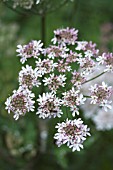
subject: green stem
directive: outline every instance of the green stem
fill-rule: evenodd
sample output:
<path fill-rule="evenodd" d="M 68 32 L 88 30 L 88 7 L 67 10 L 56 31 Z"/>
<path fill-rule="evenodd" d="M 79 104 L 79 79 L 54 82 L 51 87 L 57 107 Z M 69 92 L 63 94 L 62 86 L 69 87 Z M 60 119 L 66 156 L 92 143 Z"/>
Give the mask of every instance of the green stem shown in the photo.
<path fill-rule="evenodd" d="M 81 84 L 83 84 L 87 83 L 97 78 L 106 73 L 107 72 L 103 72 L 98 75 L 88 80 Z"/>
<path fill-rule="evenodd" d="M 89 98 L 91 98 L 91 96 L 84 95 L 84 97 Z"/>

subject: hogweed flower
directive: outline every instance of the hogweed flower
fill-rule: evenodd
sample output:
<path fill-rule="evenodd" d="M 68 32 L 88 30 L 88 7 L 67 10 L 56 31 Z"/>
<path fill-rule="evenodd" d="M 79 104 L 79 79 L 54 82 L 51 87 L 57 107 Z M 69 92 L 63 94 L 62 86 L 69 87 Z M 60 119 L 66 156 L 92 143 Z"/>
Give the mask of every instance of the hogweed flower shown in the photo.
<path fill-rule="evenodd" d="M 80 73 L 75 70 L 74 71 L 73 73 L 72 71 L 72 77 L 71 81 L 74 87 L 77 87 L 79 89 L 86 80 L 86 78 L 80 74 Z"/>
<path fill-rule="evenodd" d="M 34 0 L 10 0 L 11 1 L 13 2 L 13 7 L 14 9 L 18 7 L 18 6 L 28 10 L 31 9 L 34 4 L 39 4 L 40 2 L 40 0 L 36 0 L 36 3 L 34 3 Z M 3 0 L 3 2 L 5 2 L 10 1 L 8 0 Z"/>
<path fill-rule="evenodd" d="M 79 115 L 79 112 L 78 109 L 79 111 L 78 106 L 79 106 L 83 104 L 84 104 L 84 103 L 86 99 L 83 95 L 82 93 L 81 95 L 79 90 L 74 90 L 76 89 L 72 87 L 72 89 L 66 92 L 62 93 L 63 95 L 63 105 L 71 108 L 72 114 L 72 116 L 75 116 L 75 114 Z"/>
<path fill-rule="evenodd" d="M 49 56 L 47 57 L 50 58 L 54 59 L 56 57 L 66 58 L 68 54 L 65 53 L 68 51 L 69 51 L 69 49 L 65 47 L 52 45 L 51 46 L 47 48 L 43 51 L 44 55 L 45 55 Z"/>
<path fill-rule="evenodd" d="M 65 83 L 66 85 L 65 81 L 66 79 L 65 75 L 61 75 L 61 74 L 57 76 L 58 75 L 54 75 L 54 73 L 49 75 L 51 76 L 48 78 L 45 77 L 43 81 L 45 86 L 49 86 L 48 87 L 52 92 L 56 93 L 57 89 L 59 89 L 61 87 L 65 87 Z"/>
<path fill-rule="evenodd" d="M 90 87 L 91 95 L 91 100 L 92 98 L 91 103 L 92 104 L 100 104 L 98 105 L 104 107 L 104 110 L 107 111 L 107 108 L 111 109 L 111 105 L 110 105 L 112 101 L 109 101 L 109 97 L 110 99 L 112 92 L 113 94 L 113 90 L 111 86 L 106 86 L 108 85 L 104 83 L 106 82 L 102 82 L 102 85 L 96 84 L 95 85 Z"/>
<path fill-rule="evenodd" d="M 43 42 L 42 44 L 40 40 L 38 41 L 34 40 L 30 42 L 26 45 L 21 46 L 23 45 L 18 45 L 17 48 L 19 48 L 15 51 L 20 54 L 16 55 L 20 57 L 21 57 L 20 61 L 23 65 L 25 62 L 25 60 L 26 62 L 28 58 L 33 58 L 31 57 L 38 58 L 39 54 L 40 55 L 42 51 Z"/>
<path fill-rule="evenodd" d="M 103 70 L 106 72 L 113 72 L 113 53 L 103 53 L 101 57 L 100 55 L 97 59 L 99 65 L 100 64 L 105 65 L 106 68 Z"/>
<path fill-rule="evenodd" d="M 56 139 L 56 143 L 58 146 L 59 147 L 64 144 L 67 144 L 68 147 L 73 149 L 72 150 L 72 151 L 76 151 L 74 150 L 80 151 L 81 147 L 83 150 L 83 143 L 86 139 L 87 136 L 90 136 L 89 129 L 87 126 L 88 125 L 84 125 L 82 120 L 80 118 L 78 119 L 70 120 L 66 119 L 66 121 L 61 123 L 58 123 L 55 128 L 57 128 L 58 129 L 56 134 L 54 135 L 54 139 Z"/>
<path fill-rule="evenodd" d="M 32 66 L 26 65 L 26 69 L 25 67 L 22 67 L 22 69 L 19 73 L 19 82 L 20 86 L 25 85 L 29 88 L 32 89 L 33 87 L 34 86 L 39 87 L 40 84 L 41 86 L 40 80 L 39 82 L 38 77 L 41 75 L 37 74 L 37 70 L 35 68 L 33 71 Z"/>
<path fill-rule="evenodd" d="M 53 117 L 53 118 L 57 117 L 61 117 L 61 114 L 63 114 L 62 110 L 60 108 L 62 103 L 61 99 L 60 99 L 53 94 L 51 93 L 43 93 L 42 97 L 40 94 L 39 96 L 38 100 L 37 98 L 38 104 L 39 106 L 36 114 L 40 115 L 39 116 L 39 118 L 44 118 L 42 119 L 49 118 Z"/>
<path fill-rule="evenodd" d="M 37 73 L 41 76 L 45 74 L 53 72 L 55 68 L 56 68 L 58 64 L 53 62 L 54 61 L 49 59 L 45 59 L 41 60 L 40 57 L 37 62 L 36 60 L 36 67 Z"/>
<path fill-rule="evenodd" d="M 100 111 L 98 114 L 98 109 L 103 108 L 107 113 L 102 115 L 106 115 L 112 112 L 112 107 L 110 98 L 113 92 L 112 87 L 107 84 L 100 79 L 106 72 L 110 72 L 109 74 L 113 73 L 112 68 L 113 64 L 112 63 L 113 57 L 112 53 L 103 53 L 101 57 L 95 43 L 84 41 L 77 41 L 78 31 L 73 28 L 68 28 L 64 29 L 58 29 L 54 31 L 54 37 L 52 40 L 53 44 L 46 48 L 43 47 L 43 42 L 34 40 L 30 42 L 26 45 L 17 45 L 17 51 L 20 61 L 23 65 L 28 59 L 32 58 L 36 62 L 34 70 L 31 65 L 26 65 L 26 67 L 22 67 L 22 69 L 19 74 L 19 84 L 20 86 L 18 90 L 13 92 L 13 95 L 8 98 L 5 104 L 9 114 L 12 111 L 14 114 L 14 118 L 18 119 L 20 115 L 23 115 L 30 111 L 34 111 L 34 94 L 29 90 L 32 90 L 34 86 L 38 88 L 37 110 L 36 114 L 42 119 L 61 117 L 64 109 L 68 108 L 68 116 L 66 113 L 66 118 L 70 117 L 74 117 L 77 115 L 81 116 L 79 112 L 80 107 L 85 110 L 87 117 L 90 117 L 101 130 L 105 124 L 104 121 L 99 127 L 98 123 L 101 116 Z M 77 150 L 78 152 L 83 147 L 83 143 L 87 135 L 90 135 L 89 130 L 86 124 L 85 126 L 80 118 L 73 120 L 66 119 L 66 121 L 58 124 L 56 127 L 58 130 L 54 137 L 56 139 L 58 146 L 66 143 L 73 151 Z M 113 128 L 109 122 L 110 126 L 107 129 Z M 96 83 L 97 78 L 100 81 Z M 101 65 L 103 69 L 99 69 Z M 91 107 L 87 106 L 90 104 Z M 111 85 L 110 80 L 109 83 Z M 91 110 L 91 114 L 89 113 Z"/>
<path fill-rule="evenodd" d="M 6 108 L 8 111 L 8 113 L 13 112 L 14 114 L 14 116 L 13 116 L 16 121 L 19 117 L 19 116 L 23 115 L 22 116 L 26 114 L 27 112 L 32 111 L 33 113 L 34 109 L 34 105 L 35 101 L 32 99 L 36 96 L 33 93 L 24 86 L 20 86 L 18 90 L 14 90 L 13 93 L 13 95 L 8 98 L 7 99 L 5 103 L 6 107 Z"/>
<path fill-rule="evenodd" d="M 73 28 L 66 27 L 68 28 L 64 29 L 58 29 L 54 31 L 54 35 L 56 36 L 52 39 L 53 44 L 57 44 L 56 43 L 64 45 L 66 44 L 71 45 L 71 44 L 74 45 L 78 37 L 78 30 L 76 30 Z"/>

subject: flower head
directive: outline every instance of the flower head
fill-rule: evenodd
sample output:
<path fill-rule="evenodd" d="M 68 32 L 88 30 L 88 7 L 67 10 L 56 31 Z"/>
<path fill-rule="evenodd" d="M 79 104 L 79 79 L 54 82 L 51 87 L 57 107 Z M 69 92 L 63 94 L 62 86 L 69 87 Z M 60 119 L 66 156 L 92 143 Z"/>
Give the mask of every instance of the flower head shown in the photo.
<path fill-rule="evenodd" d="M 19 48 L 15 51 L 20 54 L 16 55 L 20 57 L 21 57 L 20 61 L 23 65 L 25 62 L 25 60 L 26 62 L 28 58 L 33 58 L 31 57 L 37 58 L 38 58 L 38 57 L 42 51 L 43 49 L 42 50 L 43 42 L 42 44 L 40 40 L 38 41 L 34 40 L 30 42 L 26 45 L 21 46 L 23 45 L 18 45 L 17 48 Z"/>
<path fill-rule="evenodd" d="M 78 30 L 76 30 L 73 28 L 66 27 L 68 28 L 64 29 L 58 29 L 54 31 L 54 34 L 55 36 L 52 40 L 55 45 L 58 41 L 58 44 L 62 44 L 63 45 L 67 44 L 70 45 L 70 44 L 74 45 L 78 37 Z"/>
<path fill-rule="evenodd" d="M 35 68 L 33 71 L 32 66 L 26 65 L 26 69 L 25 67 L 22 67 L 22 69 L 19 73 L 19 84 L 21 85 L 25 85 L 29 88 L 31 89 L 33 86 L 39 87 L 40 84 L 41 86 L 41 84 L 38 79 L 39 74 L 38 76 L 37 72 Z"/>
<path fill-rule="evenodd" d="M 89 129 L 87 126 L 88 125 L 84 125 L 82 120 L 79 118 L 80 119 L 70 120 L 66 119 L 66 121 L 61 123 L 58 123 L 56 127 L 58 129 L 57 132 L 54 137 L 56 139 L 56 143 L 58 146 L 59 147 L 63 144 L 67 144 L 68 147 L 73 149 L 72 150 L 72 151 L 76 151 L 74 150 L 80 151 L 80 148 L 83 148 L 83 143 L 86 139 L 86 136 L 90 136 Z"/>
<path fill-rule="evenodd" d="M 43 83 L 44 81 L 45 85 L 48 85 L 49 89 L 54 92 L 56 93 L 57 89 L 59 89 L 59 87 L 64 87 L 66 83 L 65 82 L 66 79 L 65 75 L 61 75 L 61 74 L 57 76 L 58 75 L 54 75 L 54 73 L 49 75 L 51 76 L 48 78 L 44 78 Z"/>
<path fill-rule="evenodd" d="M 106 82 L 102 82 L 102 85 L 96 84 L 95 85 L 90 87 L 91 95 L 91 100 L 92 98 L 91 103 L 92 104 L 99 104 L 99 105 L 104 107 L 105 111 L 107 111 L 107 108 L 111 108 L 110 103 L 112 102 L 107 100 L 110 98 L 110 97 L 113 91 L 111 86 L 106 86 L 108 85 L 104 83 Z"/>
<path fill-rule="evenodd" d="M 49 118 L 53 117 L 53 118 L 57 117 L 61 117 L 61 114 L 63 114 L 62 110 L 60 108 L 62 102 L 61 99 L 60 99 L 53 94 L 51 93 L 43 93 L 42 97 L 40 94 L 39 96 L 38 100 L 37 98 L 38 104 L 39 106 L 36 114 L 38 114 L 40 118 L 46 119 L 44 118 Z"/>
<path fill-rule="evenodd" d="M 20 115 L 24 115 L 28 112 L 30 111 L 34 111 L 34 104 L 35 102 L 33 101 L 34 95 L 31 91 L 26 88 L 26 86 L 20 86 L 18 90 L 14 90 L 13 93 L 13 95 L 8 98 L 7 99 L 5 103 L 6 104 L 6 108 L 8 111 L 8 113 L 13 112 L 14 114 L 14 119 L 16 120 L 18 119 Z"/>
<path fill-rule="evenodd" d="M 86 100 L 85 96 L 84 98 L 82 93 L 81 95 L 79 90 L 75 90 L 75 88 L 72 88 L 72 89 L 66 92 L 62 93 L 63 95 L 63 105 L 71 108 L 72 114 L 74 117 L 76 112 L 77 115 L 79 115 L 79 112 L 78 109 L 79 111 L 78 106 L 79 106 L 85 103 L 83 102 Z"/>

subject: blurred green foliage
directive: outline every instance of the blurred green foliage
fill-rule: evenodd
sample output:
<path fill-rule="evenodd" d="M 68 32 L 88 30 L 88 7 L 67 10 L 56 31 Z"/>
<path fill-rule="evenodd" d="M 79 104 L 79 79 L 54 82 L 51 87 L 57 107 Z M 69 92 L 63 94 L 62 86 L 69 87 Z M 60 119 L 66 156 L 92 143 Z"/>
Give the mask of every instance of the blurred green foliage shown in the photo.
<path fill-rule="evenodd" d="M 92 170 L 113 170 L 113 130 L 106 132 L 97 132 L 92 122 L 85 120 L 85 121 L 91 128 L 91 132 L 92 136 L 85 143 L 84 150 L 77 152 L 72 153 L 65 145 L 58 149 L 54 143 L 53 136 L 55 132 L 55 124 L 59 121 L 58 119 L 52 120 L 45 122 L 45 126 L 45 130 L 48 130 L 48 137 L 46 142 L 45 140 L 46 149 L 44 153 L 40 151 L 41 144 L 40 135 L 40 128 L 44 128 L 39 126 L 40 125 L 40 121 L 34 113 L 30 113 L 16 122 L 13 120 L 12 116 L 8 115 L 5 109 L 4 103 L 7 97 L 11 94 L 12 90 L 18 88 L 18 73 L 21 68 L 18 57 L 16 57 L 16 52 L 15 52 L 17 44 L 22 43 L 26 43 L 34 39 L 41 39 L 41 20 L 40 16 L 31 14 L 27 15 L 22 15 L 15 12 L 5 6 L 4 4 L 0 3 L 0 170 L 14 170 L 12 169 L 21 170 L 58 170 L 79 170 L 83 169 Z M 46 17 L 46 45 L 50 44 L 50 40 L 53 35 L 53 30 L 63 27 L 74 27 L 79 29 L 79 39 L 86 40 L 91 40 L 97 43 L 100 48 L 102 44 L 101 37 L 102 33 L 101 28 L 103 24 L 109 23 L 113 23 L 113 0 L 74 0 L 74 2 L 66 5 L 61 8 L 53 13 L 48 14 Z M 111 38 L 107 45 L 112 52 L 113 41 Z M 65 120 L 65 117 L 61 118 Z"/>

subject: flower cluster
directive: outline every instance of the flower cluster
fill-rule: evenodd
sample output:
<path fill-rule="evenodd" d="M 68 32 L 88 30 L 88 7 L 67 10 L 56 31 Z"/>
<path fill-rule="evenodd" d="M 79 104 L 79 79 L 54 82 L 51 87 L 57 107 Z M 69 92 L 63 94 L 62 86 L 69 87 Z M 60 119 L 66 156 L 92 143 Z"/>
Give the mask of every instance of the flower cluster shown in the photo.
<path fill-rule="evenodd" d="M 35 0 L 12 0 L 13 4 L 13 8 L 17 8 L 18 6 L 28 10 L 29 9 L 31 9 L 34 4 L 34 1 Z M 38 4 L 40 3 L 40 0 L 36 0 L 36 2 L 35 3 Z M 8 0 L 3 0 L 3 2 L 6 2 L 10 0 Z"/>
<path fill-rule="evenodd" d="M 101 113 L 103 110 L 103 115 L 109 114 L 111 119 L 113 115 L 110 109 L 112 109 L 111 99 L 113 90 L 111 85 L 106 83 L 100 78 L 109 73 L 112 74 L 112 71 L 106 71 L 108 68 L 112 70 L 112 53 L 105 53 L 100 57 L 99 51 L 96 46 L 93 42 L 82 41 L 78 41 L 78 30 L 69 27 L 65 29 L 58 29 L 54 31 L 54 37 L 52 40 L 53 44 L 46 48 L 43 47 L 43 43 L 40 41 L 34 40 L 30 42 L 26 45 L 17 45 L 17 56 L 20 57 L 20 61 L 23 65 L 29 59 L 35 60 L 33 67 L 29 65 L 23 67 L 19 74 L 19 79 L 18 77 L 20 88 L 16 91 L 14 91 L 13 95 L 7 99 L 6 104 L 6 110 L 7 108 L 9 113 L 11 110 L 14 114 L 14 118 L 18 119 L 20 115 L 24 115 L 26 112 L 33 111 L 35 101 L 33 100 L 34 94 L 32 93 L 33 87 L 38 88 L 36 97 L 38 95 L 36 107 L 37 112 L 36 113 L 39 117 L 43 119 L 61 117 L 64 113 L 67 118 L 65 122 L 59 123 L 56 127 L 58 130 L 54 137 L 56 140 L 56 144 L 59 146 L 66 143 L 69 148 L 72 148 L 73 151 L 77 150 L 78 152 L 83 147 L 83 143 L 86 137 L 90 135 L 88 125 L 84 125 L 81 118 L 75 119 L 77 116 L 81 117 L 80 108 L 84 110 L 84 113 L 87 112 L 87 117 L 92 117 L 92 120 L 96 123 L 97 129 L 101 129 L 106 125 L 105 118 L 99 127 L 102 114 Z M 113 128 L 111 121 L 107 119 L 109 123 L 106 129 Z M 100 80 L 100 82 L 96 82 L 95 80 Z M 71 117 L 69 120 L 68 116 Z"/>
<path fill-rule="evenodd" d="M 26 88 L 26 86 L 20 86 L 18 90 L 14 90 L 13 93 L 13 95 L 8 98 L 7 99 L 5 103 L 6 104 L 6 108 L 8 111 L 9 114 L 12 111 L 14 114 L 14 119 L 16 120 L 18 119 L 20 115 L 25 115 L 27 112 L 32 111 L 33 113 L 34 109 L 34 105 L 35 101 L 33 99 L 35 96 L 31 91 Z"/>
<path fill-rule="evenodd" d="M 66 119 L 66 121 L 61 123 L 58 123 L 56 127 L 58 130 L 59 131 L 55 134 L 54 138 L 56 139 L 56 142 L 59 148 L 62 144 L 66 144 L 66 142 L 68 147 L 69 145 L 69 148 L 72 148 L 72 151 L 76 151 L 74 150 L 80 151 L 80 148 L 83 148 L 82 142 L 83 143 L 86 139 L 87 134 L 89 136 L 90 136 L 89 129 L 87 126 L 88 125 L 84 125 L 82 120 L 80 118 L 78 119 L 70 120 Z"/>

